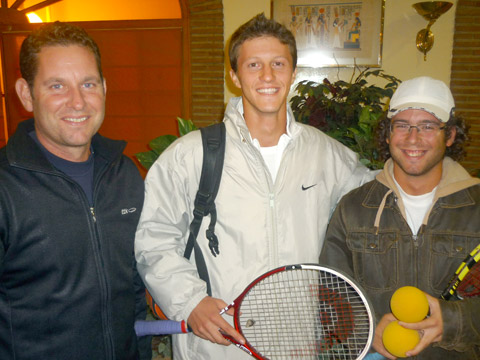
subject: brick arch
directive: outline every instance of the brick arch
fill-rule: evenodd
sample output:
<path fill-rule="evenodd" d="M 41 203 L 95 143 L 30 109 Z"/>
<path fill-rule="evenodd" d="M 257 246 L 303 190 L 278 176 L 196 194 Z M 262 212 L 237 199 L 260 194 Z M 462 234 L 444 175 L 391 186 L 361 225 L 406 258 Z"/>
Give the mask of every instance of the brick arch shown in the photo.
<path fill-rule="evenodd" d="M 464 116 L 470 125 L 470 142 L 467 148 L 467 157 L 462 163 L 468 170 L 475 173 L 480 170 L 480 50 L 480 25 L 477 23 L 480 15 L 480 1 L 476 0 L 459 0 L 456 7 L 454 39 L 452 60 L 451 77 L 450 85 L 455 99 L 457 112 Z"/>
<path fill-rule="evenodd" d="M 224 109 L 224 36 L 223 5 L 222 0 L 180 0 L 185 33 L 184 53 L 189 58 L 185 60 L 189 63 L 188 72 L 184 74 L 184 89 L 186 96 L 185 117 L 194 120 L 198 127 L 222 120 Z"/>

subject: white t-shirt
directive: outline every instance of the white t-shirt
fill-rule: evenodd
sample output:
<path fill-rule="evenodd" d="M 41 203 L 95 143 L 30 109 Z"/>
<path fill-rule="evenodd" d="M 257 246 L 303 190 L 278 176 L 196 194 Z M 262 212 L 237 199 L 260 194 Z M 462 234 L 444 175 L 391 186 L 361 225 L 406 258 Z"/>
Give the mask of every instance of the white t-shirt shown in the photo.
<path fill-rule="evenodd" d="M 419 229 L 423 222 L 424 217 L 431 206 L 434 198 L 437 187 L 434 188 L 431 192 L 424 194 L 416 196 L 407 194 L 395 180 L 395 182 L 398 188 L 404 204 L 406 213 L 407 221 L 411 229 L 413 234 L 417 234 Z"/>
<path fill-rule="evenodd" d="M 291 138 L 284 134 L 280 138 L 278 144 L 274 146 L 268 147 L 261 147 L 257 139 L 253 140 L 254 145 L 258 148 L 268 168 L 272 178 L 272 182 L 275 183 L 276 176 L 278 172 L 278 170 L 284 150 Z"/>
<path fill-rule="evenodd" d="M 258 148 L 268 168 L 272 178 L 272 182 L 275 183 L 275 181 L 278 171 L 282 156 L 285 149 L 291 139 L 289 131 L 290 119 L 287 112 L 287 130 L 286 134 L 282 134 L 277 145 L 269 147 L 261 147 L 259 142 L 256 138 L 252 140 L 253 145 Z"/>

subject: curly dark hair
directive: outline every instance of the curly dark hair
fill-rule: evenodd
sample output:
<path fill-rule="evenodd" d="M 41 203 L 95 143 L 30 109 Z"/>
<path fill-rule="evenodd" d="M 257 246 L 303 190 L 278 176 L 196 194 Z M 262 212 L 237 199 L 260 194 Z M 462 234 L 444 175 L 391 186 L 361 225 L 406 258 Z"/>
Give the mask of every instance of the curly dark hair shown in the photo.
<path fill-rule="evenodd" d="M 245 41 L 264 36 L 271 36 L 276 38 L 283 44 L 288 45 L 293 62 L 293 69 L 296 69 L 297 59 L 297 53 L 296 42 L 294 37 L 290 30 L 289 30 L 283 25 L 271 19 L 267 19 L 263 13 L 261 13 L 239 27 L 234 33 L 231 38 L 229 46 L 229 58 L 231 67 L 234 72 L 237 72 L 238 51 L 240 47 Z"/>
<path fill-rule="evenodd" d="M 85 30 L 77 26 L 70 24 L 57 21 L 53 23 L 43 25 L 32 33 L 23 41 L 20 52 L 20 69 L 22 77 L 26 80 L 32 91 L 34 80 L 38 70 L 38 55 L 43 47 L 56 46 L 65 46 L 75 45 L 82 46 L 92 51 L 95 58 L 100 77 L 103 83 L 103 75 L 101 67 L 101 57 L 99 48 L 93 39 L 89 36 Z"/>
<path fill-rule="evenodd" d="M 445 125 L 445 139 L 448 139 L 453 129 L 456 129 L 456 135 L 453 144 L 446 148 L 445 155 L 456 161 L 461 161 L 466 155 L 465 145 L 469 139 L 468 135 L 469 127 L 464 118 L 460 116 L 451 115 L 449 120 Z M 376 129 L 376 140 L 381 160 L 385 161 L 391 157 L 389 146 L 386 140 L 390 137 L 390 132 L 391 118 L 388 118 L 386 113 L 379 122 Z"/>

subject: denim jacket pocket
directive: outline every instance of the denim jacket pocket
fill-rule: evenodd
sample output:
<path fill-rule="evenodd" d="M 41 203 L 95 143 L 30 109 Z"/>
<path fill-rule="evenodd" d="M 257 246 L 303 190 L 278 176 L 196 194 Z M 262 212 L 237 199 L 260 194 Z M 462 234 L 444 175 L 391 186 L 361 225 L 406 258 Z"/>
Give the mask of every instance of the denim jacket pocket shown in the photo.
<path fill-rule="evenodd" d="M 352 232 L 347 237 L 347 245 L 352 252 L 354 272 L 356 278 L 365 289 L 380 290 L 390 290 L 397 288 L 398 278 L 398 246 L 396 232 L 381 232 L 378 234 L 371 232 Z"/>
<path fill-rule="evenodd" d="M 477 236 L 469 236 L 468 234 L 448 233 L 432 233 L 430 241 L 431 247 L 431 260 L 429 270 L 429 284 L 433 291 L 441 293 L 446 287 L 460 265 L 465 258 L 478 244 L 480 240 Z"/>

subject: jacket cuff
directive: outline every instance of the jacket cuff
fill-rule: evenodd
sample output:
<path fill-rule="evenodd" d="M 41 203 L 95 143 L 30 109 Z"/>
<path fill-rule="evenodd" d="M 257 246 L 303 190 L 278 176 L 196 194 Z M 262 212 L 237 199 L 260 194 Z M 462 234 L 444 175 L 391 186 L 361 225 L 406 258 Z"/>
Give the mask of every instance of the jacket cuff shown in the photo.
<path fill-rule="evenodd" d="M 187 303 L 180 315 L 181 315 L 182 319 L 186 321 L 186 323 L 191 313 L 198 305 L 204 298 L 208 296 L 206 293 L 198 293 L 192 297 Z"/>
<path fill-rule="evenodd" d="M 440 304 L 443 322 L 443 329 L 442 340 L 438 344 L 439 347 L 449 350 L 458 349 L 461 338 L 463 332 L 462 329 L 465 319 L 463 319 L 464 315 L 462 308 L 459 301 L 442 301 L 441 299 Z"/>

